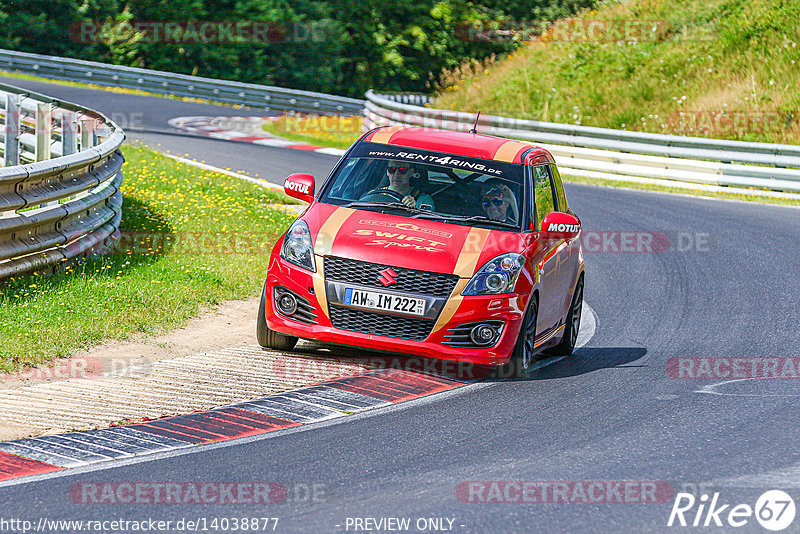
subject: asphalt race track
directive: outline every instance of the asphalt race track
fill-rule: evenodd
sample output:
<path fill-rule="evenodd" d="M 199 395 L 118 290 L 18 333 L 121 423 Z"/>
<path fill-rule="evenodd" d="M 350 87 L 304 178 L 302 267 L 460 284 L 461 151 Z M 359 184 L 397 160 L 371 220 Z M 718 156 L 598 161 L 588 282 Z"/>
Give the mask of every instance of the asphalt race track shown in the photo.
<path fill-rule="evenodd" d="M 800 209 L 566 184 L 570 206 L 582 217 L 586 252 L 586 298 L 598 316 L 596 335 L 573 356 L 534 372 L 527 380 L 482 382 L 388 408 L 318 424 L 147 459 L 135 464 L 119 463 L 0 487 L 4 518 L 179 520 L 183 518 L 279 517 L 277 532 L 357 532 L 355 518 L 411 518 L 411 533 L 420 518 L 447 518 L 453 532 L 666 532 L 668 523 L 676 492 L 719 493 L 719 504 L 754 504 L 766 490 L 783 489 L 797 501 L 800 496 L 800 390 L 793 379 L 735 379 L 724 375 L 736 358 L 799 357 Z M 145 97 L 136 97 L 22 81 L 5 80 L 110 113 L 142 113 L 140 126 L 129 129 L 129 136 L 215 165 L 257 173 L 279 184 L 290 171 L 307 171 L 322 179 L 337 159 L 324 155 L 175 135 L 165 123 L 171 117 L 193 115 L 244 115 L 242 110 Z M 151 505 L 75 504 L 69 494 L 70 487 L 79 482 L 134 482 L 185 481 L 280 482 L 290 490 L 285 503 L 265 505 Z M 550 488 L 568 482 L 566 497 L 550 493 L 548 502 L 515 502 L 515 491 L 490 503 L 478 502 L 492 495 L 490 482 L 537 481 Z M 717 358 L 716 370 L 700 379 L 680 378 L 674 358 Z M 625 233 L 658 243 L 651 251 L 619 252 Z M 590 504 L 574 495 L 575 486 L 586 488 L 595 480 L 605 489 Z M 652 499 L 638 491 L 647 483 L 667 491 Z M 738 532 L 764 532 L 754 516 Z M 607 489 L 625 480 L 630 493 Z M 317 484 L 316 498 L 304 490 Z M 697 505 L 685 517 L 693 522 Z M 799 531 L 800 518 L 787 531 Z"/>

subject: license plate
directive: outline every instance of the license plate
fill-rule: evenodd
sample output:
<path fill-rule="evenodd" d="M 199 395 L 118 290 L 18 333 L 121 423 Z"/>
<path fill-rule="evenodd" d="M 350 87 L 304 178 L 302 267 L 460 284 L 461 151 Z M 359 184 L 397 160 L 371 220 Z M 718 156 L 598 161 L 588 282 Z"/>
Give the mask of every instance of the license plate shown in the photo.
<path fill-rule="evenodd" d="M 351 288 L 345 288 L 344 304 L 351 306 L 382 311 L 420 316 L 425 315 L 425 299 L 421 298 L 408 297 L 389 294 L 381 292 L 369 291 Z"/>

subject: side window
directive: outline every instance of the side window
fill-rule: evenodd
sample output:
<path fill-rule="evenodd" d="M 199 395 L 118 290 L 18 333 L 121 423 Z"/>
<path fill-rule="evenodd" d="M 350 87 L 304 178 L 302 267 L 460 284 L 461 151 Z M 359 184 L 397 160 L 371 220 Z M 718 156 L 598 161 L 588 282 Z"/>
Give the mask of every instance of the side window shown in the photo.
<path fill-rule="evenodd" d="M 561 212 L 567 212 L 568 206 L 562 183 L 561 176 L 555 164 L 550 166 L 557 203 L 557 210 Z"/>
<path fill-rule="evenodd" d="M 537 217 L 536 229 L 540 228 L 544 216 L 555 210 L 553 194 L 550 177 L 547 166 L 537 166 L 531 168 L 534 188 L 534 200 Z"/>

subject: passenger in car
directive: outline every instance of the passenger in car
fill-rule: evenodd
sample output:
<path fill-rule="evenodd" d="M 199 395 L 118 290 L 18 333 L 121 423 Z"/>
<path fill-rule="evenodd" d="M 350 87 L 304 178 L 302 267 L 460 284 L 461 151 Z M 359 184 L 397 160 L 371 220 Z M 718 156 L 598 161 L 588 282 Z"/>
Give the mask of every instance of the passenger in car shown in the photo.
<path fill-rule="evenodd" d="M 499 180 L 494 179 L 490 179 L 482 184 L 482 206 L 488 217 L 493 220 L 506 222 L 516 224 L 518 220 L 518 210 L 516 198 L 510 188 Z"/>

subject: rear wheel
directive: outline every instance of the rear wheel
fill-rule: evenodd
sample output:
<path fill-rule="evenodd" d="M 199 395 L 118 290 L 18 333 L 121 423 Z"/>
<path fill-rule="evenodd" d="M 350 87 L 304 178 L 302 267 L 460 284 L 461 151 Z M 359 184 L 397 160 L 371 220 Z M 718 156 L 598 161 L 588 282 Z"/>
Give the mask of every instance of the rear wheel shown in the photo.
<path fill-rule="evenodd" d="M 583 294 L 584 278 L 582 274 L 577 282 L 566 321 L 563 337 L 560 343 L 547 351 L 550 354 L 564 356 L 570 355 L 574 350 L 580 327 L 582 312 Z"/>
<path fill-rule="evenodd" d="M 538 303 L 536 297 L 532 296 L 527 310 L 524 316 L 521 328 L 510 360 L 508 365 L 511 376 L 521 377 L 526 375 L 532 364 L 534 359 L 534 347 L 536 332 L 536 325 L 538 317 Z"/>
<path fill-rule="evenodd" d="M 266 286 L 262 292 L 261 300 L 258 313 L 257 322 L 257 339 L 262 348 L 268 349 L 288 351 L 293 349 L 298 341 L 297 337 L 285 335 L 270 329 L 266 323 L 265 312 Z"/>

